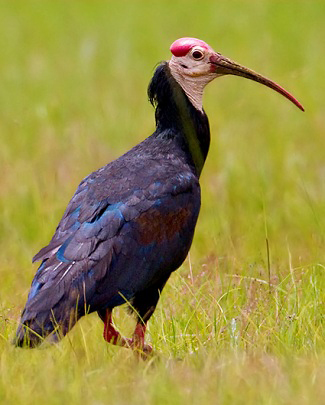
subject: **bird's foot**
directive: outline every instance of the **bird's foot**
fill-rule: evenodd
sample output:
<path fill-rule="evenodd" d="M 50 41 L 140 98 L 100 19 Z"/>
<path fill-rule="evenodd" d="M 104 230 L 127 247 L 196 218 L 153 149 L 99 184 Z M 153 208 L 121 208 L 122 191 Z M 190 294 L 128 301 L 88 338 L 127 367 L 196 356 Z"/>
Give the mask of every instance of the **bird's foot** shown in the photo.
<path fill-rule="evenodd" d="M 112 320 L 112 314 L 110 310 L 107 310 L 105 316 L 101 318 L 104 322 L 104 331 L 103 336 L 106 341 L 111 344 L 120 346 L 130 348 L 140 357 L 144 359 L 148 358 L 152 351 L 152 347 L 144 342 L 144 338 L 146 329 L 146 325 L 140 322 L 137 323 L 135 330 L 131 339 L 122 336 L 114 327 Z"/>
<path fill-rule="evenodd" d="M 144 360 L 148 358 L 152 352 L 152 346 L 144 342 L 143 338 L 138 339 L 140 337 L 136 334 L 133 335 L 133 338 L 127 338 L 119 334 L 119 332 L 111 328 L 108 333 L 104 334 L 104 339 L 109 343 L 119 346 L 132 349 L 134 351 L 135 355 Z"/>
<path fill-rule="evenodd" d="M 140 357 L 143 359 L 147 359 L 150 354 L 151 354 L 153 350 L 152 346 L 146 343 L 145 344 L 144 338 L 146 329 L 146 325 L 142 323 L 138 322 L 136 326 L 133 336 L 130 343 L 131 343 L 131 347 L 135 352 Z"/>

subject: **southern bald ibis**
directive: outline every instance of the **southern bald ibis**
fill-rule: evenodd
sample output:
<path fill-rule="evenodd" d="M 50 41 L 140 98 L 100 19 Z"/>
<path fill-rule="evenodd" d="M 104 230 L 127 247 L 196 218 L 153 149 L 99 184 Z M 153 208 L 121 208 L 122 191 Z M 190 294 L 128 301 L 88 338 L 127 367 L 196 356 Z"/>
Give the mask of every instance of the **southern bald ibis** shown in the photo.
<path fill-rule="evenodd" d="M 49 244 L 38 252 L 32 261 L 42 260 L 34 278 L 16 335 L 16 345 L 33 347 L 45 340 L 56 341 L 66 334 L 82 315 L 96 311 L 104 323 L 104 337 L 107 342 L 136 349 L 146 353 L 151 351 L 151 347 L 143 341 L 147 323 L 155 310 L 160 294 L 172 272 L 182 264 L 190 248 L 200 208 L 200 189 L 199 178 L 209 149 L 210 135 L 208 119 L 202 107 L 202 97 L 205 86 L 215 78 L 225 75 L 236 75 L 256 81 L 269 87 L 286 97 L 302 110 L 302 105 L 284 89 L 272 81 L 236 63 L 216 52 L 203 41 L 193 38 L 180 38 L 171 45 L 172 59 L 160 64 L 156 69 L 148 89 L 149 99 L 155 108 L 156 128 L 153 134 L 119 158 L 87 176 L 80 184 L 69 204 Z M 112 309 L 127 302 L 136 314 L 137 324 L 132 338 L 122 337 L 112 324 Z"/>

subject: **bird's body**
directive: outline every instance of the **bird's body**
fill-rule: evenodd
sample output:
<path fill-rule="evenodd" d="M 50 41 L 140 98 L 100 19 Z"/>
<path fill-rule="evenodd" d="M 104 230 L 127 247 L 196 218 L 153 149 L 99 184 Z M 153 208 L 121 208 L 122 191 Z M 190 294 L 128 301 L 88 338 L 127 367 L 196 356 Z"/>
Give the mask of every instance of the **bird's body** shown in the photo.
<path fill-rule="evenodd" d="M 16 344 L 34 346 L 48 336 L 55 340 L 66 334 L 81 316 L 96 310 L 105 324 L 104 337 L 109 342 L 126 346 L 135 346 L 149 351 L 150 347 L 144 344 L 145 327 L 156 306 L 161 292 L 171 273 L 179 267 L 185 259 L 190 248 L 200 208 L 200 192 L 199 177 L 209 149 L 210 135 L 208 120 L 201 106 L 200 96 L 205 85 L 220 73 L 205 72 L 207 77 L 193 93 L 179 79 L 179 68 L 190 69 L 182 61 L 190 51 L 196 60 L 193 50 L 210 52 L 211 48 L 204 48 L 200 41 L 186 50 L 174 47 L 172 62 L 163 62 L 156 70 L 148 90 L 149 98 L 156 108 L 156 132 L 122 156 L 85 178 L 72 198 L 48 246 L 44 247 L 33 259 L 42 262 L 34 278 L 17 334 Z M 112 325 L 111 316 L 113 308 L 126 302 L 130 303 L 137 314 L 138 322 L 133 339 L 122 338 Z M 181 64 L 176 63 L 180 58 Z"/>
<path fill-rule="evenodd" d="M 187 100 L 182 90 L 170 74 L 168 65 L 164 63 L 157 70 L 149 90 L 149 97 L 157 106 L 157 130 L 149 137 L 119 158 L 86 177 L 81 183 L 66 210 L 50 243 L 37 254 L 34 259 L 43 261 L 34 279 L 26 306 L 22 316 L 22 322 L 38 334 L 28 336 L 32 344 L 38 344 L 39 336 L 45 336 L 53 331 L 54 324 L 60 325 L 59 333 L 65 334 L 80 316 L 93 311 L 103 312 L 127 301 L 131 302 L 141 319 L 146 319 L 155 307 L 161 291 L 172 271 L 176 270 L 185 259 L 191 244 L 200 207 L 200 187 L 198 178 L 202 167 L 196 168 L 186 140 L 186 127 L 203 139 L 201 156 L 204 163 L 209 145 L 210 135 L 207 117 L 204 113 L 196 110 Z M 177 91 L 189 110 L 190 126 L 188 121 L 169 119 L 178 116 L 176 104 L 170 102 L 172 91 Z M 21 327 L 17 335 L 23 340 L 25 335 L 25 328 Z"/>

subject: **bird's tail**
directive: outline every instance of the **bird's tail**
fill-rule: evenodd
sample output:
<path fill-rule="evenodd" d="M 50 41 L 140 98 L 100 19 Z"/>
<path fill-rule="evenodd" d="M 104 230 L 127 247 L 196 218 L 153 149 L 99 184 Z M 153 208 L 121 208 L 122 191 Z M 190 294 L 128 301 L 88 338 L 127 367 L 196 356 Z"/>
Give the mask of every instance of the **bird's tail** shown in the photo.
<path fill-rule="evenodd" d="M 30 322 L 21 323 L 18 327 L 14 341 L 14 345 L 21 347 L 26 347 L 33 348 L 39 346 L 50 334 L 52 338 L 51 341 L 57 341 L 60 339 L 60 335 L 56 333 L 52 324 L 50 328 L 45 328 L 38 324 L 35 320 L 28 321 Z"/>
<path fill-rule="evenodd" d="M 16 336 L 13 342 L 16 346 L 22 347 L 33 348 L 38 346 L 45 341 L 49 343 L 55 343 L 62 339 L 74 325 L 77 320 L 77 316 L 76 311 L 71 311 L 69 316 L 60 319 L 56 319 L 55 314 L 56 311 L 51 310 L 50 312 L 47 311 L 39 314 L 32 318 L 27 319 L 23 312 L 21 322 L 17 329 Z"/>

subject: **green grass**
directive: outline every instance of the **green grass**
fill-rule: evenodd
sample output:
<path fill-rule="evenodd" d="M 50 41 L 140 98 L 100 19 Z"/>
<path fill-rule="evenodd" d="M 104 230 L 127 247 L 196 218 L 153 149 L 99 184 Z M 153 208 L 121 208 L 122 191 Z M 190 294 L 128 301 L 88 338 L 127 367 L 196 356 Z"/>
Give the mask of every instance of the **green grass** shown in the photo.
<path fill-rule="evenodd" d="M 324 0 L 254 1 L 105 2 L 101 1 L 14 1 L 0 1 L 0 166 L 0 252 L 0 403 L 7 404 L 186 404 L 321 404 L 325 402 L 325 248 L 325 159 L 324 71 L 325 5 Z M 50 348 L 30 351 L 15 348 L 10 344 L 37 265 L 31 265 L 31 257 L 50 239 L 67 203 L 79 182 L 85 175 L 118 156 L 151 133 L 154 126 L 153 111 L 147 100 L 146 88 L 157 62 L 169 58 L 168 47 L 173 40 L 184 35 L 202 38 L 223 54 L 274 79 L 294 94 L 307 107 L 304 114 L 274 92 L 249 81 L 233 77 L 218 79 L 207 88 L 204 103 L 210 120 L 212 136 L 211 150 L 201 178 L 203 204 L 190 257 L 169 281 L 149 325 L 148 337 L 155 349 L 155 356 L 147 362 L 137 361 L 130 351 L 105 344 L 102 338 L 102 324 L 96 315 L 85 316 L 61 343 Z M 120 307 L 114 317 L 122 333 L 130 334 L 134 324 Z"/>

